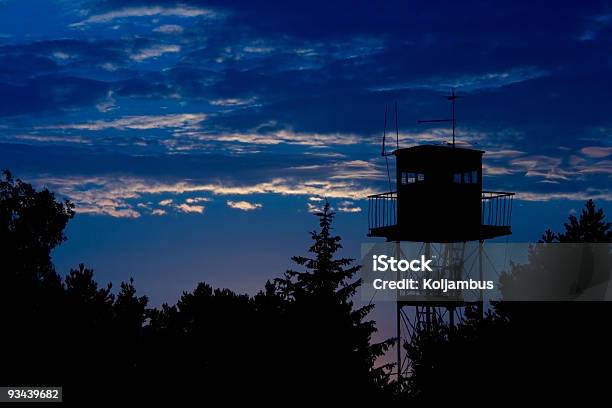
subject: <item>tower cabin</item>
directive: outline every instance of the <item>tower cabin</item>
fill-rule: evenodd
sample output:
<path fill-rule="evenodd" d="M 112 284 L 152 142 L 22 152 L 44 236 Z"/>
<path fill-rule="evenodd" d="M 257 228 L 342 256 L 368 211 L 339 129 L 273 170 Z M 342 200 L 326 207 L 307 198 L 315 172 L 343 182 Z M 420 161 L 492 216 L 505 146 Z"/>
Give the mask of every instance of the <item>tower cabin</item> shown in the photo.
<path fill-rule="evenodd" d="M 484 152 L 480 150 L 455 147 L 451 145 L 421 145 L 412 147 L 396 149 L 393 153 L 396 159 L 396 190 L 369 196 L 369 237 L 384 237 L 387 241 L 454 242 L 480 241 L 511 234 L 510 222 L 512 211 L 512 200 L 514 193 L 487 191 L 482 190 L 482 159 Z"/>

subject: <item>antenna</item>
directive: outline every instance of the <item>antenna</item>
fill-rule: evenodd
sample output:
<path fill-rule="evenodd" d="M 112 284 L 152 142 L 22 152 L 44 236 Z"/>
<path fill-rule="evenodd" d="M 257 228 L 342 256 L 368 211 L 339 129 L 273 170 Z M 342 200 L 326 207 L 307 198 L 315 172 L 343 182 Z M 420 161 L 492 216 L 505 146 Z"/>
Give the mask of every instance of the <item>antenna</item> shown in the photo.
<path fill-rule="evenodd" d="M 388 106 L 386 103 L 385 108 L 385 116 L 384 123 L 383 136 L 382 143 L 381 156 L 385 157 L 393 154 L 393 152 L 389 153 L 386 152 L 386 146 L 385 141 L 386 143 L 386 138 L 387 118 Z"/>
<path fill-rule="evenodd" d="M 398 114 L 397 105 L 397 101 L 395 101 L 395 113 L 396 131 L 396 148 L 399 149 L 399 136 L 398 119 Z"/>
<path fill-rule="evenodd" d="M 448 122 L 452 122 L 452 146 L 455 147 L 455 130 L 456 126 L 455 107 L 455 101 L 459 96 L 455 92 L 455 88 L 451 88 L 451 94 L 444 97 L 448 100 L 452 102 L 452 119 L 444 119 L 422 120 L 418 120 L 417 123 L 431 123 Z"/>
<path fill-rule="evenodd" d="M 392 189 L 390 173 L 388 158 L 388 156 L 394 154 L 392 153 L 386 153 L 385 144 L 386 134 L 387 120 L 387 116 L 388 106 L 386 103 L 385 108 L 385 117 L 384 122 L 383 137 L 381 155 L 385 158 L 386 168 L 388 179 L 389 187 L 390 191 Z"/>

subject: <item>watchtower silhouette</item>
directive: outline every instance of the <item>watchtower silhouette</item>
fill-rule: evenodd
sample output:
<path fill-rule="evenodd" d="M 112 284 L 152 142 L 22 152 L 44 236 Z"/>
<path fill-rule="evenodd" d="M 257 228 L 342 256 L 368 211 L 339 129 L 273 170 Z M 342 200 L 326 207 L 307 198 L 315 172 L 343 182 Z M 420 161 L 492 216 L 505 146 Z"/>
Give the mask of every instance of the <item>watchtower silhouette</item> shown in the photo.
<path fill-rule="evenodd" d="M 423 254 L 429 259 L 435 258 L 434 272 L 435 278 L 461 279 L 473 272 L 466 263 L 466 243 L 473 242 L 478 245 L 471 268 L 477 269 L 479 279 L 483 280 L 483 245 L 485 240 L 511 234 L 512 203 L 514 192 L 484 191 L 482 187 L 482 158 L 485 151 L 468 148 L 455 147 L 455 101 L 458 96 L 453 92 L 446 98 L 452 102 L 452 118 L 421 121 L 419 123 L 452 122 L 452 142 L 444 145 L 419 145 L 406 148 L 399 148 L 399 133 L 397 125 L 397 104 L 395 109 L 396 121 L 396 149 L 389 153 L 385 151 L 386 125 L 386 113 L 381 156 L 396 156 L 396 190 L 368 196 L 368 237 L 384 237 L 387 242 L 396 242 L 396 256 L 402 257 L 400 242 L 421 242 Z M 483 309 L 484 298 L 482 290 L 477 302 L 450 296 L 435 301 L 418 299 L 406 300 L 398 295 L 396 328 L 397 332 L 397 370 L 398 386 L 402 386 L 402 378 L 411 372 L 410 361 L 404 356 L 403 346 L 418 330 L 430 330 L 437 322 L 446 321 L 453 327 L 456 317 L 461 318 L 463 309 L 474 302 Z"/>

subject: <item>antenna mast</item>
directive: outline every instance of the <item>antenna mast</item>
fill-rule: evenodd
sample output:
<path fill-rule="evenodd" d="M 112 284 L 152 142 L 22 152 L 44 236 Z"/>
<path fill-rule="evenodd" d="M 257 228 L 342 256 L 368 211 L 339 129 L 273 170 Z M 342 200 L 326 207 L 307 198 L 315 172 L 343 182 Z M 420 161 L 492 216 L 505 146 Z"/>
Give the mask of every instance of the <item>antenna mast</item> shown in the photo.
<path fill-rule="evenodd" d="M 455 147 L 455 131 L 456 127 L 455 106 L 455 101 L 459 96 L 455 93 L 455 89 L 451 87 L 451 94 L 444 97 L 448 100 L 452 102 L 452 119 L 444 119 L 422 120 L 418 120 L 417 123 L 431 123 L 448 122 L 452 122 L 452 146 Z"/>
<path fill-rule="evenodd" d="M 396 148 L 399 149 L 399 133 L 398 118 L 397 101 L 395 103 L 395 115 L 396 133 Z"/>
<path fill-rule="evenodd" d="M 386 148 L 386 140 L 387 118 L 388 106 L 386 103 L 385 108 L 385 115 L 382 144 L 381 155 L 381 156 L 386 157 L 394 154 L 393 152 L 387 153 Z M 396 143 L 398 149 L 399 147 L 399 136 L 397 124 L 397 102 L 395 106 L 396 126 Z"/>

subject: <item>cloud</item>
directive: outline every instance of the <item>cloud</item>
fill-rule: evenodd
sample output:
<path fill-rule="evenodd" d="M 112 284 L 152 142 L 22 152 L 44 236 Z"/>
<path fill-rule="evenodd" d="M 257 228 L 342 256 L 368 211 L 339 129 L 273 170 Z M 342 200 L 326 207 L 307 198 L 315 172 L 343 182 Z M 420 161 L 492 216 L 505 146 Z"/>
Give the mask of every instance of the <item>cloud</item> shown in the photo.
<path fill-rule="evenodd" d="M 166 34 L 181 34 L 184 30 L 182 26 L 174 24 L 166 24 L 155 28 L 153 31 L 156 32 Z"/>
<path fill-rule="evenodd" d="M 376 91 L 389 91 L 405 89 L 431 89 L 439 91 L 445 91 L 451 88 L 459 88 L 464 91 L 471 91 L 492 88 L 499 88 L 516 83 L 526 81 L 544 76 L 549 72 L 533 67 L 518 67 L 510 70 L 495 72 L 457 74 L 451 75 L 447 74 L 441 77 L 435 75 L 428 78 L 421 78 L 417 81 L 412 81 L 379 86 L 372 89 Z"/>
<path fill-rule="evenodd" d="M 383 179 L 387 177 L 386 173 L 381 166 L 365 160 L 344 160 L 342 161 L 325 164 L 302 165 L 290 167 L 290 170 L 296 170 L 305 173 L 313 172 L 314 173 L 322 173 L 329 174 L 331 179 L 349 179 L 354 180 L 359 179 L 374 180 Z"/>
<path fill-rule="evenodd" d="M 165 207 L 173 209 L 179 212 L 188 213 L 202 213 L 204 210 L 204 206 L 198 205 L 198 203 L 211 201 L 211 198 L 201 197 L 192 197 L 184 200 L 184 203 L 179 204 L 175 204 L 174 199 L 166 199 L 159 201 L 158 205 Z M 164 215 L 167 213 L 166 210 L 160 210 L 157 215 Z"/>
<path fill-rule="evenodd" d="M 582 165 L 576 166 L 577 171 L 581 174 L 605 174 L 612 175 L 612 160 L 603 160 L 597 162 L 586 165 Z"/>
<path fill-rule="evenodd" d="M 71 56 L 65 52 L 57 51 L 52 54 L 52 56 L 56 59 L 61 60 L 65 60 L 70 59 Z"/>
<path fill-rule="evenodd" d="M 109 62 L 105 62 L 99 65 L 103 70 L 111 72 L 117 71 L 118 67 L 116 64 Z"/>
<path fill-rule="evenodd" d="M 427 143 L 442 144 L 452 142 L 452 130 L 447 127 L 440 127 L 426 130 L 409 132 L 403 131 L 399 131 L 399 143 L 401 147 L 407 147 Z M 456 145 L 460 147 L 470 147 L 477 143 L 485 141 L 491 138 L 491 135 L 477 129 L 465 128 L 458 128 L 457 131 Z M 391 145 L 387 147 L 390 151 L 394 149 L 394 139 L 392 134 L 388 134 L 387 142 Z M 374 139 L 375 143 L 380 143 L 379 135 Z"/>
<path fill-rule="evenodd" d="M 612 14 L 598 14 L 600 15 L 590 16 L 586 19 L 587 21 L 587 27 L 577 38 L 581 41 L 592 41 L 596 39 L 600 36 L 600 32 L 612 21 Z"/>
<path fill-rule="evenodd" d="M 568 169 L 561 167 L 564 158 L 541 155 L 534 155 L 532 156 L 526 156 L 511 160 L 510 163 L 519 170 L 525 171 L 524 175 L 528 177 L 541 177 L 548 180 L 567 180 L 571 176 L 578 173 L 572 169 Z"/>
<path fill-rule="evenodd" d="M 197 213 L 201 214 L 204 210 L 204 206 L 195 205 L 191 205 L 184 203 L 182 204 L 176 205 L 175 208 L 180 211 L 186 213 Z"/>
<path fill-rule="evenodd" d="M 516 200 L 533 201 L 542 201 L 544 202 L 554 200 L 586 201 L 587 200 L 592 199 L 596 201 L 600 200 L 603 201 L 612 201 L 612 191 L 604 190 L 600 191 L 589 189 L 585 191 L 565 192 L 537 192 L 533 191 L 531 192 L 527 191 L 517 192 L 515 198 Z"/>
<path fill-rule="evenodd" d="M 163 182 L 157 180 L 131 177 L 45 177 L 32 180 L 35 185 L 46 187 L 64 197 L 71 199 L 76 205 L 76 211 L 80 212 L 118 217 L 140 217 L 135 201 L 146 197 L 163 194 L 171 194 L 178 195 L 199 192 L 208 192 L 215 195 L 226 196 L 245 196 L 257 194 L 272 194 L 280 196 L 302 196 L 311 197 L 318 196 L 331 198 L 359 200 L 378 191 L 372 188 L 347 181 L 321 180 L 299 180 L 278 178 L 251 184 L 203 183 L 191 181 Z M 186 202 L 180 205 L 174 204 L 174 199 L 162 199 L 159 204 L 166 207 L 170 207 L 183 212 L 199 212 L 204 209 L 202 206 L 192 205 Z"/>
<path fill-rule="evenodd" d="M 584 147 L 580 150 L 583 155 L 593 158 L 601 158 L 606 157 L 612 155 L 612 147 L 594 146 L 587 146 L 589 147 Z"/>
<path fill-rule="evenodd" d="M 289 144 L 309 146 L 348 145 L 353 145 L 362 142 L 363 138 L 355 134 L 342 134 L 338 133 L 328 134 L 301 132 L 296 132 L 289 130 L 280 130 L 275 132 L 263 133 L 212 133 L 208 134 L 196 132 L 180 134 L 180 137 L 186 137 L 202 141 L 233 142 L 248 144 L 268 145 Z"/>
<path fill-rule="evenodd" d="M 181 6 L 166 8 L 158 6 L 152 6 L 148 7 L 129 7 L 111 11 L 105 13 L 93 15 L 82 21 L 69 25 L 72 27 L 81 27 L 90 24 L 109 23 L 117 19 L 140 17 L 166 16 L 183 17 L 201 17 L 199 16 L 213 17 L 218 14 L 211 10 L 191 7 Z"/>
<path fill-rule="evenodd" d="M 333 172 L 332 179 L 368 179 L 372 180 L 385 178 L 386 174 L 381 167 L 371 162 L 363 160 L 351 160 L 347 161 L 342 161 L 333 164 Z"/>
<path fill-rule="evenodd" d="M 343 201 L 338 204 L 337 210 L 340 212 L 351 213 L 355 213 L 360 212 L 362 211 L 361 207 L 355 205 L 355 203 L 351 201 Z"/>
<path fill-rule="evenodd" d="M 158 57 L 164 54 L 169 53 L 177 53 L 181 51 L 181 47 L 178 45 L 163 44 L 160 44 L 141 49 L 134 53 L 129 56 L 132 60 L 140 62 L 146 59 Z"/>
<path fill-rule="evenodd" d="M 483 173 L 486 175 L 494 176 L 505 175 L 510 175 L 515 173 L 520 170 L 511 167 L 501 166 L 497 166 L 491 165 L 487 163 L 483 163 Z"/>
<path fill-rule="evenodd" d="M 151 213 L 151 215 L 161 216 L 166 215 L 166 211 L 163 209 L 154 209 Z"/>
<path fill-rule="evenodd" d="M 203 202 L 208 202 L 212 201 L 212 199 L 207 197 L 191 197 L 193 198 L 188 198 L 184 201 L 188 204 L 193 204 Z"/>
<path fill-rule="evenodd" d="M 25 135 L 17 135 L 12 138 L 18 140 L 31 142 L 48 143 L 64 143 L 87 144 L 91 144 L 90 140 L 77 135 L 73 136 L 67 135 L 68 136 L 52 135 L 23 134 Z"/>
<path fill-rule="evenodd" d="M 249 53 L 254 53 L 258 54 L 263 53 L 269 53 L 275 50 L 274 49 L 273 47 L 257 46 L 247 46 L 243 48 L 243 51 Z"/>
<path fill-rule="evenodd" d="M 229 201 L 228 199 L 227 204 L 230 208 L 238 209 L 244 211 L 250 211 L 262 208 L 262 204 L 257 203 L 253 203 L 246 201 Z"/>
<path fill-rule="evenodd" d="M 323 206 L 321 205 L 316 205 L 309 202 L 306 203 L 307 211 L 311 213 L 315 213 L 322 212 L 323 210 Z"/>
<path fill-rule="evenodd" d="M 120 118 L 107 121 L 100 120 L 91 122 L 70 124 L 41 126 L 40 128 L 53 129 L 71 129 L 96 131 L 108 129 L 116 129 L 123 130 L 127 129 L 146 130 L 162 128 L 168 128 L 191 127 L 205 120 L 207 115 L 199 113 L 197 114 L 175 114 L 161 115 L 139 116 L 125 116 Z"/>
<path fill-rule="evenodd" d="M 116 109 L 115 100 L 113 97 L 113 91 L 109 89 L 106 100 L 101 101 L 96 105 L 96 109 L 100 112 L 104 112 L 102 113 L 108 112 L 114 109 Z"/>
<path fill-rule="evenodd" d="M 486 150 L 484 157 L 487 159 L 496 159 L 511 158 L 527 154 L 523 151 L 510 149 L 502 149 L 500 150 Z"/>
<path fill-rule="evenodd" d="M 581 191 L 586 186 L 604 186 L 611 179 L 610 148 L 599 146 L 607 144 L 609 116 L 606 91 L 610 84 L 606 43 L 609 22 L 585 44 L 573 38 L 594 25 L 599 12 L 572 5 L 551 13 L 532 13 L 520 31 L 503 23 L 508 15 L 516 17 L 517 7 L 459 6 L 443 9 L 421 5 L 418 16 L 392 8 L 376 11 L 377 21 L 366 18 L 356 26 L 355 17 L 372 15 L 370 6 L 351 7 L 352 13 L 334 13 L 347 7 L 335 4 L 326 14 L 298 5 L 262 11 L 255 4 L 221 5 L 224 11 L 184 2 L 190 6 L 118 5 L 114 10 L 95 8 L 80 16 L 75 28 L 99 24 L 81 40 L 53 39 L 54 31 L 42 41 L 25 39 L 0 45 L 0 115 L 10 115 L 0 140 L 31 149 L 38 143 L 50 143 L 48 163 L 34 164 L 38 153 L 26 157 L 28 165 L 41 175 L 69 165 L 73 174 L 113 171 L 139 175 L 128 178 L 101 177 L 100 184 L 63 186 L 87 211 L 128 216 L 150 213 L 136 204 L 141 200 L 160 201 L 170 193 L 175 200 L 163 209 L 172 214 L 175 204 L 200 205 L 195 194 L 234 195 L 253 201 L 251 194 L 297 195 L 355 200 L 342 208 L 360 208 L 357 193 L 386 187 L 384 160 L 374 158 L 379 150 L 385 104 L 398 101 L 401 146 L 451 141 L 450 127 L 417 126 L 415 120 L 448 116 L 451 107 L 437 90 L 459 85 L 457 143 L 486 150 L 484 170 L 492 183 L 523 190 L 556 188 Z M 64 160 L 67 149 L 84 153 L 76 160 Z M 238 156 L 248 164 L 224 164 Z M 234 175 L 236 171 L 248 167 L 249 174 Z M 108 159 L 121 153 L 121 161 Z M 568 34 L 559 40 L 554 32 Z M 181 158 L 179 165 L 167 157 Z M 391 114 L 388 129 L 395 127 Z M 86 131 L 105 131 L 94 136 Z"/>
<path fill-rule="evenodd" d="M 214 106 L 237 106 L 248 105 L 254 103 L 258 98 L 253 97 L 251 98 L 227 98 L 211 100 L 210 104 Z"/>

